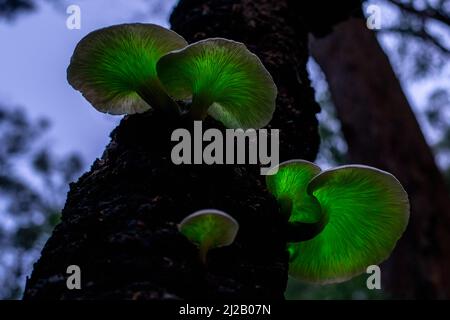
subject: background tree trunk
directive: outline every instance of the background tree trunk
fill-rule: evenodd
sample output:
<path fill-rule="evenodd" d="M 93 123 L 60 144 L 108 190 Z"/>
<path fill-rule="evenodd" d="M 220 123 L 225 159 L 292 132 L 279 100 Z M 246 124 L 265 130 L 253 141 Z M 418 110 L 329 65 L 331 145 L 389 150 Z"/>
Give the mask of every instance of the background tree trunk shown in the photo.
<path fill-rule="evenodd" d="M 403 183 L 409 195 L 412 208 L 410 224 L 394 253 L 385 265 L 383 276 L 384 285 L 398 298 L 450 298 L 450 251 L 448 245 L 450 241 L 450 199 L 443 178 L 436 165 L 431 151 L 426 142 L 409 104 L 386 56 L 379 44 L 374 33 L 366 28 L 364 19 L 351 19 L 337 26 L 332 34 L 322 39 L 312 39 L 310 52 L 325 73 L 349 149 L 349 157 L 352 162 L 371 165 L 391 172 Z"/>
<path fill-rule="evenodd" d="M 111 135 L 112 140 L 101 159 L 96 161 L 89 172 L 72 185 L 62 216 L 62 220 L 47 243 L 26 287 L 24 299 L 95 299 L 104 298 L 127 299 L 216 298 L 269 298 L 282 299 L 287 279 L 288 256 L 285 249 L 284 228 L 285 224 L 274 200 L 266 190 L 264 180 L 256 166 L 174 166 L 170 159 L 171 144 L 170 133 L 177 127 L 191 128 L 192 124 L 182 119 L 176 123 L 169 123 L 154 113 L 148 112 L 144 114 L 125 117 Z M 302 20 L 301 15 L 294 15 L 284 0 L 275 1 L 223 0 L 212 1 L 184 0 L 179 3 L 172 16 L 172 27 L 190 42 L 213 36 L 220 36 L 243 42 L 260 57 L 273 76 L 279 90 L 276 113 L 269 127 L 280 128 L 280 159 L 300 158 L 314 160 L 318 149 L 319 139 L 315 115 L 319 110 L 305 69 L 308 56 L 306 23 L 294 30 L 293 25 Z M 223 210 L 234 216 L 240 223 L 240 230 L 234 245 L 211 252 L 206 269 L 199 261 L 197 251 L 177 230 L 176 224 L 187 215 L 197 210 L 210 207 Z M 66 269 L 70 264 L 80 265 L 82 272 L 82 290 L 66 290 Z M 203 126 L 224 128 L 210 118 Z"/>

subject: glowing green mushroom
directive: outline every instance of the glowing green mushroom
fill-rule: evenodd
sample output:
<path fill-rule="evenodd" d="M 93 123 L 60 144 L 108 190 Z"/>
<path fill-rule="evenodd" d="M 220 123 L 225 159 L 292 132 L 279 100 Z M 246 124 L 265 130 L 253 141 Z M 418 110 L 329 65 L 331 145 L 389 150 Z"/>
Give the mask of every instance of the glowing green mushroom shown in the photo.
<path fill-rule="evenodd" d="M 199 247 L 199 253 L 201 261 L 205 263 L 207 254 L 210 249 L 230 245 L 234 240 L 237 234 L 239 227 L 238 222 L 232 217 L 225 212 L 213 209 L 204 209 L 196 212 L 184 218 L 178 226 L 179 231 L 193 243 Z"/>
<path fill-rule="evenodd" d="M 191 114 L 194 119 L 201 120 L 205 118 L 207 114 L 220 121 L 228 128 L 259 128 L 264 126 L 271 120 L 275 107 L 275 102 L 277 94 L 277 90 L 272 78 L 261 62 L 259 58 L 248 50 L 244 44 L 221 38 L 213 38 L 197 42 L 179 50 L 169 53 L 160 59 L 157 64 L 157 70 L 159 78 L 170 95 L 179 100 L 185 100 L 192 99 Z"/>
<path fill-rule="evenodd" d="M 158 108 L 170 112 L 179 112 L 178 106 L 165 92 L 157 76 L 156 69 L 156 64 L 160 57 L 170 51 L 185 47 L 187 43 L 181 36 L 172 31 L 153 24 L 122 24 L 100 29 L 90 33 L 80 41 L 76 47 L 67 71 L 67 77 L 69 82 L 75 89 L 80 91 L 87 100 L 99 111 L 112 114 L 130 114 L 143 112 L 151 108 Z"/>
<path fill-rule="evenodd" d="M 309 196 L 316 198 L 321 207 L 322 221 L 326 221 L 322 231 L 315 237 L 306 241 L 288 244 L 290 259 L 289 273 L 293 277 L 315 283 L 330 283 L 344 281 L 365 271 L 368 266 L 379 264 L 389 256 L 407 226 L 409 215 L 409 205 L 408 196 L 401 185 L 395 177 L 388 173 L 371 167 L 354 165 L 340 167 L 319 173 L 309 181 L 304 172 L 312 171 L 313 165 L 303 162 L 286 163 L 284 169 L 281 165 L 279 173 L 272 177 L 268 184 L 269 190 L 273 190 L 272 185 L 277 185 L 276 191 L 287 190 L 297 198 L 292 201 L 305 201 Z M 298 190 L 303 195 L 297 195 L 290 190 Z M 300 213 L 299 219 L 304 219 Z"/>

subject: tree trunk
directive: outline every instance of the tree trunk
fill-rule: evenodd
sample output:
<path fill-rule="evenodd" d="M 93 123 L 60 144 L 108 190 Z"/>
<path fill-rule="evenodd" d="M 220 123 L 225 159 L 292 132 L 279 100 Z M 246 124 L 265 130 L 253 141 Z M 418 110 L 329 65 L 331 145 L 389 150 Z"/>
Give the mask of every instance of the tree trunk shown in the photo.
<path fill-rule="evenodd" d="M 275 201 L 266 190 L 264 180 L 256 166 L 206 165 L 173 165 L 170 158 L 171 147 L 170 136 L 174 128 L 183 127 L 192 128 L 192 123 L 182 119 L 175 123 L 168 123 L 155 112 L 125 117 L 111 135 L 112 140 L 101 159 L 95 161 L 90 171 L 72 185 L 62 215 L 62 220 L 48 241 L 26 285 L 24 299 L 160 299 L 183 298 L 261 298 L 282 299 L 287 281 L 288 255 L 285 249 L 284 229 L 286 225 Z M 276 114 L 268 127 L 280 129 L 280 161 L 292 158 L 314 159 L 318 150 L 319 140 L 315 115 L 320 110 L 314 99 L 306 69 L 307 56 L 307 28 L 293 29 L 294 22 L 302 18 L 288 9 L 287 1 L 218 0 L 214 1 L 182 0 L 174 11 L 171 20 L 173 28 L 191 42 L 209 37 L 218 36 L 241 41 L 259 56 L 273 76 L 279 91 Z M 199 261 L 197 249 L 186 240 L 177 230 L 176 224 L 189 214 L 203 208 L 217 208 L 234 216 L 240 222 L 240 230 L 234 245 L 211 251 L 206 267 Z M 73 264 L 81 267 L 82 290 L 68 290 L 66 286 L 66 268 Z M 204 130 L 210 127 L 225 128 L 211 119 L 203 123 Z"/>
<path fill-rule="evenodd" d="M 450 199 L 443 178 L 436 165 L 431 151 L 425 140 L 417 121 L 387 58 L 379 44 L 374 33 L 366 28 L 364 20 L 355 18 L 338 25 L 333 33 L 322 39 L 312 39 L 311 44 L 311 53 L 326 75 L 331 93 L 349 150 L 349 157 L 352 162 L 367 164 L 389 171 L 401 181 L 409 194 L 411 205 L 411 216 L 408 229 L 385 266 L 384 281 L 388 289 L 398 298 L 450 298 L 450 252 L 447 247 L 450 240 Z"/>

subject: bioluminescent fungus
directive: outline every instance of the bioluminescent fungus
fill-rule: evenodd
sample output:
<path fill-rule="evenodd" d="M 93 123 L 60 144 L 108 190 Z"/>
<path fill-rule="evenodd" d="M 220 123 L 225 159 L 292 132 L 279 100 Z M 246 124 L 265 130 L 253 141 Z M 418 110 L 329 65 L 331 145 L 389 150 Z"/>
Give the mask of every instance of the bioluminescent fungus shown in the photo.
<path fill-rule="evenodd" d="M 76 47 L 67 71 L 67 77 L 70 84 L 77 90 L 99 111 L 112 114 L 130 114 L 144 112 L 151 107 L 161 109 L 166 112 L 179 113 L 178 105 L 166 93 L 157 77 L 156 64 L 160 57 L 171 51 L 185 47 L 187 43 L 181 36 L 172 31 L 153 24 L 141 24 L 137 23 L 117 25 L 97 30 L 90 33 L 80 41 Z"/>
<path fill-rule="evenodd" d="M 208 114 L 229 128 L 259 128 L 264 126 L 271 120 L 275 107 L 275 102 L 277 94 L 277 89 L 271 76 L 258 57 L 249 51 L 244 44 L 221 38 L 213 38 L 200 41 L 190 45 L 183 49 L 169 53 L 160 59 L 157 64 L 157 72 L 160 79 L 169 94 L 173 97 L 180 100 L 193 99 L 190 111 L 193 118 L 197 120 L 203 120 Z"/>
<path fill-rule="evenodd" d="M 206 256 L 209 250 L 213 248 L 221 247 L 230 245 L 234 240 L 237 234 L 239 227 L 238 222 L 232 217 L 225 212 L 213 209 L 206 209 L 195 212 L 183 219 L 178 226 L 179 231 L 187 238 L 199 248 L 199 255 L 202 262 L 206 264 Z"/>
<path fill-rule="evenodd" d="M 208 114 L 229 128 L 261 128 L 271 120 L 275 107 L 277 89 L 271 76 L 257 56 L 249 51 L 244 44 L 221 38 L 206 39 L 190 45 L 177 33 L 156 25 L 136 23 L 117 25 L 97 30 L 89 34 L 80 41 L 74 51 L 67 73 L 68 82 L 77 90 L 99 111 L 112 114 L 130 114 L 143 112 L 153 107 L 174 115 L 180 115 L 183 111 L 175 100 L 190 100 L 188 112 L 193 120 L 203 120 Z"/>
<path fill-rule="evenodd" d="M 290 258 L 289 272 L 291 276 L 303 280 L 318 283 L 331 283 L 344 281 L 365 271 L 368 266 L 378 264 L 388 257 L 406 228 L 409 217 L 409 203 L 407 194 L 397 179 L 389 173 L 368 166 L 354 165 L 344 166 L 321 172 L 319 168 L 313 164 L 301 159 L 280 164 L 279 172 L 275 175 L 267 177 L 267 186 L 277 199 L 289 199 L 293 204 L 289 221 L 309 222 L 312 216 L 323 224 L 322 229 L 314 238 L 305 241 L 288 243 Z M 311 199 L 316 199 L 319 206 L 311 205 Z"/>

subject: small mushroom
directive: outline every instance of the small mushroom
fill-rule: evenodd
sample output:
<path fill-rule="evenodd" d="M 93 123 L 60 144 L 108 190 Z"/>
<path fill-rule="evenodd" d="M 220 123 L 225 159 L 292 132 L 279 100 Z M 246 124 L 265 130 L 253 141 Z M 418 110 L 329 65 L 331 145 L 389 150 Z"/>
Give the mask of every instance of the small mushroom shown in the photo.
<path fill-rule="evenodd" d="M 313 177 L 308 181 L 306 175 L 300 172 L 310 172 L 310 178 L 317 169 L 313 164 L 302 161 L 294 161 L 280 166 L 281 177 L 272 179 L 280 181 L 269 182 L 269 190 L 273 190 L 273 185 L 280 185 L 275 190 L 289 190 L 289 194 L 296 194 L 292 190 L 296 189 L 308 196 L 316 198 L 321 208 L 324 223 L 323 230 L 310 240 L 288 244 L 288 250 L 290 254 L 290 263 L 289 272 L 291 276 L 306 281 L 318 283 L 334 283 L 347 280 L 365 271 L 368 266 L 379 264 L 388 257 L 406 228 L 409 218 L 409 203 L 407 194 L 397 179 L 391 174 L 368 166 L 354 165 L 344 166 L 321 172 Z"/>
<path fill-rule="evenodd" d="M 99 111 L 112 114 L 130 114 L 143 112 L 151 108 L 158 108 L 168 112 L 179 113 L 179 107 L 165 92 L 157 76 L 156 64 L 160 57 L 170 51 L 182 48 L 188 44 L 181 36 L 172 31 L 153 24 L 141 24 L 137 23 L 117 25 L 97 30 L 90 33 L 81 40 L 76 47 L 67 70 L 68 81 L 75 89 L 80 91 L 87 100 Z"/>
<path fill-rule="evenodd" d="M 265 126 L 271 120 L 275 107 L 275 102 L 277 94 L 277 89 L 271 76 L 258 57 L 249 51 L 244 44 L 221 38 L 210 38 L 190 45 L 182 49 L 171 52 L 160 59 L 157 64 L 157 72 L 160 79 L 169 94 L 176 99 L 183 100 L 193 99 L 190 112 L 194 120 L 203 120 L 208 114 L 229 128 L 259 128 Z"/>
<path fill-rule="evenodd" d="M 195 212 L 183 219 L 178 226 L 180 232 L 193 243 L 199 247 L 199 255 L 202 262 L 206 264 L 206 256 L 209 250 L 213 248 L 221 247 L 230 245 L 234 240 L 237 234 L 239 227 L 238 222 L 232 217 L 225 212 L 213 209 L 206 209 Z"/>

